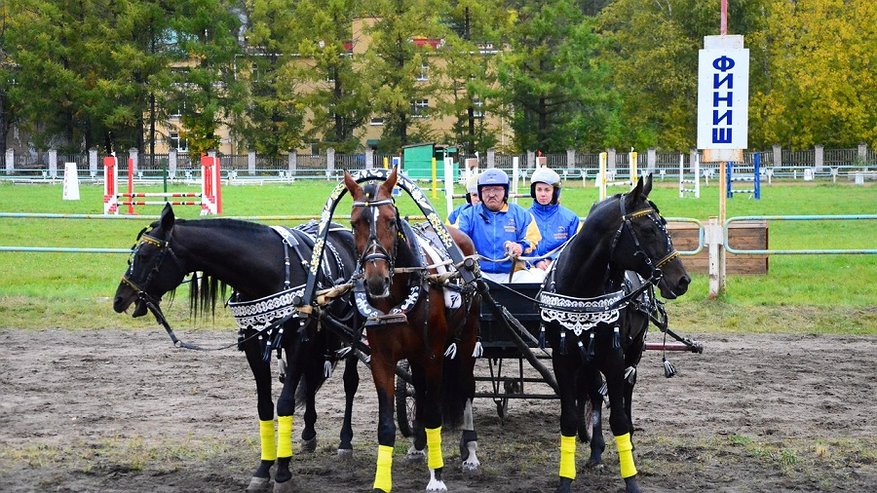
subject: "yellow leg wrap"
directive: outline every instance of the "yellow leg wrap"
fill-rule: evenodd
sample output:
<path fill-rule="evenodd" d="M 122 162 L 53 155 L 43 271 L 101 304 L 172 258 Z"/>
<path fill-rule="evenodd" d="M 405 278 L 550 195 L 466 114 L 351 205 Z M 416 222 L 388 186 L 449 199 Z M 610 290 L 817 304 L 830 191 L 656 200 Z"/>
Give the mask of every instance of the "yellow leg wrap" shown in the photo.
<path fill-rule="evenodd" d="M 631 477 L 637 474 L 632 453 L 633 448 L 630 437 L 630 433 L 626 433 L 626 434 L 615 437 L 619 457 L 621 474 L 622 478 L 626 478 Z"/>
<path fill-rule="evenodd" d="M 377 464 L 374 484 L 373 488 L 387 492 L 391 492 L 392 482 L 392 475 L 393 447 L 389 446 L 379 445 L 377 457 Z"/>
<path fill-rule="evenodd" d="M 576 476 L 575 456 L 576 454 L 576 436 L 565 436 L 561 435 L 560 452 L 560 467 L 559 476 L 562 477 L 574 480 Z"/>
<path fill-rule="evenodd" d="M 443 459 L 441 445 L 441 425 L 437 428 L 433 429 L 426 429 L 428 453 L 428 469 L 436 469 L 443 468 Z"/>
<path fill-rule="evenodd" d="M 292 456 L 292 438 L 293 416 L 277 416 L 278 425 L 277 430 L 278 440 L 277 453 L 278 457 L 285 458 Z"/>
<path fill-rule="evenodd" d="M 274 461 L 277 457 L 277 453 L 275 439 L 275 435 L 274 420 L 260 420 L 259 425 L 261 449 L 261 460 Z"/>

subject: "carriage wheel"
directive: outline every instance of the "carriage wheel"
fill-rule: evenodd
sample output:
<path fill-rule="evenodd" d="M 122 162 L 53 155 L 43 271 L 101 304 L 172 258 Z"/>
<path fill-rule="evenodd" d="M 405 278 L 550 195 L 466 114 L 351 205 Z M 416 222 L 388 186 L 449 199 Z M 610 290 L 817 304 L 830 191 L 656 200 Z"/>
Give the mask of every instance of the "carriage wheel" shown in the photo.
<path fill-rule="evenodd" d="M 583 407 L 583 415 L 579 417 L 579 428 L 578 432 L 579 436 L 579 440 L 586 443 L 590 443 L 593 438 L 593 404 L 589 398 L 585 398 L 585 403 Z"/>
<path fill-rule="evenodd" d="M 399 430 L 405 438 L 409 438 L 413 436 L 415 427 L 414 423 L 415 417 L 415 395 L 413 385 L 397 375 L 395 391 L 397 423 Z M 410 373 L 410 366 L 407 360 L 402 360 L 398 364 L 401 368 Z"/>

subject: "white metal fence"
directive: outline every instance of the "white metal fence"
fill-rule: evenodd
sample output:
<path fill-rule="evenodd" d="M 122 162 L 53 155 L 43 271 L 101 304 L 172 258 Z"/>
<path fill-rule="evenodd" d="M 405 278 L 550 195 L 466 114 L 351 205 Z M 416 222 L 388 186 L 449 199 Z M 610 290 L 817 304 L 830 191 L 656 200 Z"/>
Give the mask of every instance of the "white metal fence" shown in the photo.
<path fill-rule="evenodd" d="M 853 149 L 815 149 L 803 151 L 784 150 L 777 147 L 771 150 L 745 152 L 741 168 L 750 170 L 757 153 L 760 157 L 762 174 L 770 172 L 769 179 L 814 179 L 851 180 L 858 174 L 869 180 L 877 179 L 877 152 L 863 145 Z M 339 179 L 343 170 L 359 170 L 369 166 L 380 167 L 394 156 L 379 154 L 337 154 L 264 156 L 251 153 L 239 155 L 219 155 L 223 176 L 240 180 Z M 80 179 L 103 180 L 102 158 L 96 151 L 86 154 L 62 155 L 52 151 L 13 155 L 8 151 L 0 170 L 0 180 L 56 180 L 62 178 L 64 163 L 75 161 Z M 200 173 L 200 162 L 187 154 L 139 154 L 117 153 L 120 177 L 126 175 L 128 158 L 134 158 L 138 180 L 161 179 L 169 168 L 169 179 L 187 179 Z M 639 174 L 652 173 L 659 179 L 678 179 L 681 159 L 686 174 L 691 174 L 691 161 L 699 157 L 695 150 L 683 153 L 648 150 L 636 154 L 636 168 Z M 593 179 L 599 170 L 599 153 L 581 153 L 570 151 L 562 154 L 551 154 L 544 156 L 548 166 L 558 171 L 567 179 Z M 533 169 L 537 160 L 535 154 L 510 155 L 489 152 L 478 156 L 454 156 L 457 163 L 469 158 L 477 157 L 480 168 L 496 167 L 510 171 L 514 158 L 518 158 L 522 170 Z M 617 179 L 628 179 L 630 154 L 609 149 L 608 153 L 608 167 Z M 700 163 L 701 177 L 717 175 L 718 163 Z"/>

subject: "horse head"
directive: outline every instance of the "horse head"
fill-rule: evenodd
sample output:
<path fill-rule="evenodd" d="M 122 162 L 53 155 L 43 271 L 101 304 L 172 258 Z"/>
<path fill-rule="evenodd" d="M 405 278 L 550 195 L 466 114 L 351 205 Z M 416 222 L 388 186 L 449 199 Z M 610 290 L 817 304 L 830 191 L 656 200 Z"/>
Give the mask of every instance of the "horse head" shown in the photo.
<path fill-rule="evenodd" d="M 666 220 L 661 216 L 657 206 L 647 197 L 652 189 L 652 177 L 650 173 L 645 180 L 641 177 L 633 189 L 620 197 L 620 210 L 622 223 L 615 238 L 616 246 L 612 254 L 614 263 L 626 263 L 623 269 L 635 271 L 644 278 L 659 277 L 658 286 L 663 297 L 669 299 L 673 299 L 687 292 L 690 279 L 677 251 L 673 247 L 671 237 L 666 227 Z"/>
<path fill-rule="evenodd" d="M 369 184 L 364 188 L 357 184 L 353 177 L 345 171 L 344 182 L 353 199 L 353 208 L 351 214 L 351 221 L 357 253 L 359 257 L 359 266 L 364 276 L 369 296 L 376 299 L 389 297 L 397 250 L 397 241 L 400 231 L 399 218 L 391 192 L 397 183 L 397 169 L 394 168 L 382 184 Z"/>
<path fill-rule="evenodd" d="M 163 209 L 160 219 L 138 234 L 137 243 L 133 246 L 127 269 L 115 293 L 113 308 L 118 313 L 125 311 L 132 303 L 138 302 L 132 317 L 140 317 L 147 313 L 147 303 L 151 302 L 157 306 L 164 294 L 176 288 L 183 280 L 187 273 L 171 249 L 172 235 L 175 222 L 175 217 L 171 206 L 167 203 Z"/>

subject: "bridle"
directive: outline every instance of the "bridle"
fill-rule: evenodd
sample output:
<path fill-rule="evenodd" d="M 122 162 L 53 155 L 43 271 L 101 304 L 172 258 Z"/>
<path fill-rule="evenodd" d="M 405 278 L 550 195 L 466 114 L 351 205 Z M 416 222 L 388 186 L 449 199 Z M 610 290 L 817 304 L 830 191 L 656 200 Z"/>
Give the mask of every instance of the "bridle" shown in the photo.
<path fill-rule="evenodd" d="M 392 197 L 378 200 L 353 201 L 353 207 L 368 209 L 363 211 L 369 224 L 369 236 L 365 247 L 358 261 L 357 272 L 354 273 L 354 302 L 357 309 L 364 318 L 366 327 L 382 326 L 407 322 L 407 314 L 417 306 L 422 306 L 419 302 L 421 293 L 424 293 L 423 277 L 419 272 L 419 268 L 413 270 L 403 267 L 402 271 L 411 273 L 408 279 L 408 293 L 398 305 L 385 312 L 371 305 L 364 280 L 364 269 L 367 262 L 385 261 L 388 267 L 388 276 L 392 280 L 394 273 L 400 241 L 404 241 L 403 225 Z M 397 238 L 394 238 L 392 251 L 388 251 L 380 242 L 377 235 L 378 208 L 382 206 L 393 206 L 395 213 L 395 224 Z"/>
<path fill-rule="evenodd" d="M 154 303 L 157 305 L 155 297 L 149 294 L 147 290 L 154 276 L 159 272 L 164 261 L 169 256 L 179 266 L 179 260 L 174 253 L 171 247 L 171 237 L 169 233 L 167 240 L 163 240 L 142 231 L 138 236 L 139 242 L 132 248 L 131 257 L 128 270 L 122 277 L 122 282 L 133 288 L 137 294 L 139 299 L 148 303 Z M 139 250 L 144 244 L 150 245 L 159 248 L 158 258 L 142 283 L 135 282 L 132 278 L 135 266 L 135 259 Z"/>
<path fill-rule="evenodd" d="M 378 207 L 387 205 L 395 207 L 395 201 L 391 198 L 372 201 L 368 200 L 362 201 L 353 201 L 353 208 L 363 208 L 368 210 L 363 212 L 366 216 L 369 227 L 369 236 L 365 247 L 358 261 L 359 270 L 362 270 L 367 262 L 383 261 L 387 264 L 389 271 L 389 276 L 392 278 L 395 268 L 396 255 L 398 247 L 396 241 L 393 242 L 393 252 L 388 251 L 379 240 L 377 234 L 377 225 Z M 396 221 L 398 224 L 398 210 L 396 213 Z"/>
<path fill-rule="evenodd" d="M 666 220 L 660 214 L 655 204 L 648 200 L 650 206 L 627 214 L 625 204 L 625 196 L 621 196 L 619 202 L 621 214 L 621 223 L 612 240 L 610 251 L 610 255 L 614 255 L 616 251 L 616 246 L 625 229 L 629 232 L 633 240 L 635 248 L 634 256 L 642 256 L 650 271 L 650 278 L 657 282 L 662 276 L 661 268 L 679 256 L 679 252 L 674 249 L 669 233 L 666 228 Z M 643 248 L 632 222 L 642 217 L 646 217 L 651 220 L 664 235 L 668 252 L 663 258 L 654 261 Z"/>
<path fill-rule="evenodd" d="M 171 232 L 166 240 L 162 240 L 146 233 L 144 228 L 138 236 L 138 241 L 132 249 L 129 268 L 122 277 L 122 282 L 130 286 L 136 292 L 139 302 L 143 302 L 159 323 L 163 326 L 176 347 L 195 350 L 203 350 L 199 346 L 187 343 L 178 339 L 162 311 L 159 303 L 160 299 L 157 299 L 146 291 L 154 275 L 158 273 L 164 260 L 169 256 L 179 268 L 180 262 L 171 247 Z M 160 249 L 157 260 L 142 283 L 138 283 L 131 279 L 135 265 L 135 259 L 138 251 L 145 244 L 151 245 Z M 222 347 L 214 350 L 226 349 Z"/>

